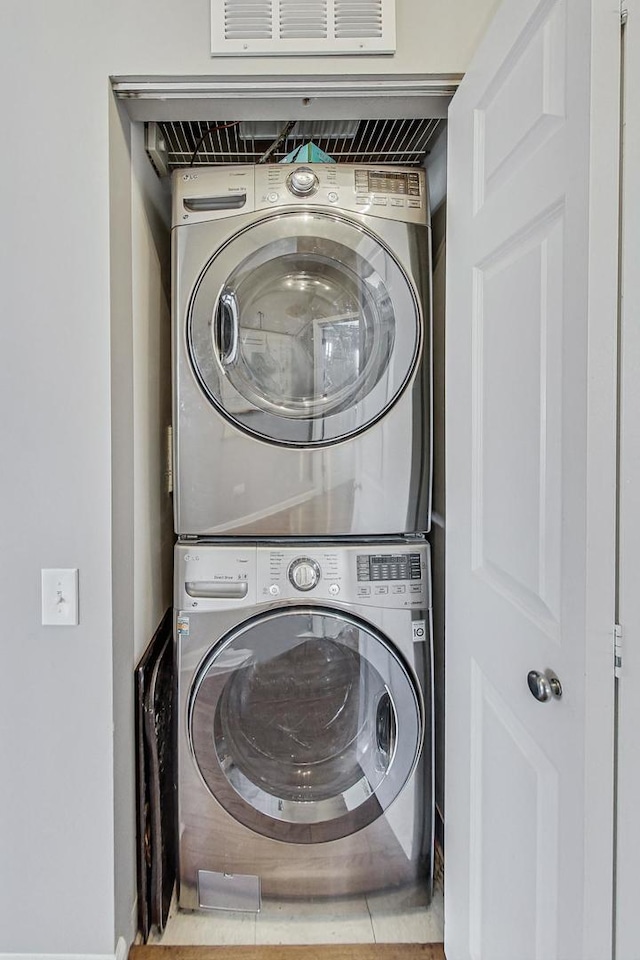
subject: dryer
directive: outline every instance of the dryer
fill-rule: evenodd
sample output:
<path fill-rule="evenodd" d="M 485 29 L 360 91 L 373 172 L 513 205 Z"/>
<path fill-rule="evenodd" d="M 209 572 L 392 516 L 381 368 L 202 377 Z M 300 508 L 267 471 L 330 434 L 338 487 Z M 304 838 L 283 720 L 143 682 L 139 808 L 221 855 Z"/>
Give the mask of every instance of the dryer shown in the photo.
<path fill-rule="evenodd" d="M 421 880 L 431 889 L 433 837 L 433 709 L 429 546 L 424 541 L 389 538 L 358 543 L 233 541 L 176 545 L 175 612 L 179 698 L 178 763 L 179 848 L 179 904 L 183 909 L 259 909 L 261 897 L 331 897 L 392 888 Z"/>
<path fill-rule="evenodd" d="M 175 528 L 178 535 L 325 536 L 393 534 L 428 530 L 430 522 L 431 456 L 431 324 L 429 208 L 424 170 L 331 164 L 289 166 L 284 164 L 178 170 L 173 178 L 173 351 Z"/>

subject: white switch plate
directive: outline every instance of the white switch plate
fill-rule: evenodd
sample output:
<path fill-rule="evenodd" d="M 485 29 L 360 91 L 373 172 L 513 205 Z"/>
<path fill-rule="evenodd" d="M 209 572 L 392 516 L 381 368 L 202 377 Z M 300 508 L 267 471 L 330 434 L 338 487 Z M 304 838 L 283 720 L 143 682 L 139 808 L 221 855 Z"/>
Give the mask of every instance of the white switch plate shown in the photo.
<path fill-rule="evenodd" d="M 42 585 L 41 599 L 42 603 L 42 625 L 78 625 L 78 568 L 71 569 L 41 569 Z"/>

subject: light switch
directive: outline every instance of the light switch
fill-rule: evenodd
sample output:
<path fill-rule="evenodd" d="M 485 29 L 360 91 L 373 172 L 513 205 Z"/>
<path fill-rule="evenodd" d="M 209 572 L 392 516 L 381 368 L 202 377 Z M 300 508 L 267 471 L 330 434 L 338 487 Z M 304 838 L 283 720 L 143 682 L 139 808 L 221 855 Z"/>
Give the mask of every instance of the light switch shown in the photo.
<path fill-rule="evenodd" d="M 42 625 L 78 625 L 78 568 L 71 569 L 42 569 L 41 573 L 42 581 Z"/>

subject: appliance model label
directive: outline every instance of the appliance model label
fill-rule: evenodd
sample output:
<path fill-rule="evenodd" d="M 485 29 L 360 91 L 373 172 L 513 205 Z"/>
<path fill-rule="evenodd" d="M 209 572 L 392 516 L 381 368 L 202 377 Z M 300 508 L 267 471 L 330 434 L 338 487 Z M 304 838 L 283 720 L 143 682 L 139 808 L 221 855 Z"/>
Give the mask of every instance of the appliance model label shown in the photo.
<path fill-rule="evenodd" d="M 189 617 L 185 616 L 177 617 L 177 630 L 179 637 L 188 636 L 190 632 L 190 626 Z"/>
<path fill-rule="evenodd" d="M 424 642 L 426 639 L 426 620 L 416 620 L 412 622 L 412 636 L 413 642 Z"/>

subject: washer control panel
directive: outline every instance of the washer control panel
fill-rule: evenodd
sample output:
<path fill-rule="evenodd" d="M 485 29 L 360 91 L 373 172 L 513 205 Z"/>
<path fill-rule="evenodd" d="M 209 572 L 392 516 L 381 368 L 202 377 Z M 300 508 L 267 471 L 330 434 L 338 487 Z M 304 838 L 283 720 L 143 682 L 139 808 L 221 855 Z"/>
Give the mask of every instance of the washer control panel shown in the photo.
<path fill-rule="evenodd" d="M 321 602 L 395 609 L 431 607 L 430 547 L 425 542 L 411 543 L 397 539 L 391 542 L 359 543 L 344 545 L 317 542 L 221 544 L 217 543 L 177 544 L 176 549 L 175 580 L 175 605 L 178 609 L 198 611 L 227 609 L 285 602 Z"/>
<path fill-rule="evenodd" d="M 332 545 L 310 544 L 295 546 L 258 547 L 258 597 L 292 600 L 305 596 L 310 599 L 396 608 L 430 606 L 430 584 L 429 549 L 426 544 L 410 545 L 403 543 L 391 545 L 383 550 L 380 544 L 373 546 L 367 544 L 336 547 Z"/>

